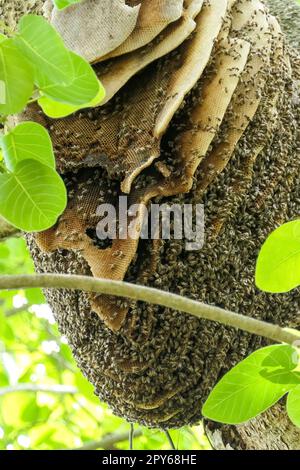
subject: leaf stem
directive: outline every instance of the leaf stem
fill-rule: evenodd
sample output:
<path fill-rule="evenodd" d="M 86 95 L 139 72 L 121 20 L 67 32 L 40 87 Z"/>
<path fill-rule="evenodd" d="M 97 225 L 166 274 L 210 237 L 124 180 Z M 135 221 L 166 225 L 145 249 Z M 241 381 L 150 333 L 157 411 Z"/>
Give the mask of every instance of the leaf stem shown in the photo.
<path fill-rule="evenodd" d="M 37 94 L 35 95 L 37 96 L 32 96 L 32 98 L 28 101 L 27 105 L 30 104 L 37 102 L 42 96 L 43 95 Z"/>
<path fill-rule="evenodd" d="M 0 276 L 0 290 L 6 289 L 29 288 L 37 287 L 40 288 L 71 289 L 117 296 L 145 302 L 162 306 L 190 314 L 196 317 L 221 323 L 225 325 L 240 329 L 259 336 L 265 337 L 279 343 L 293 344 L 300 339 L 298 336 L 278 326 L 259 320 L 199 302 L 174 294 L 156 289 L 128 283 L 121 281 L 115 281 L 108 279 L 93 278 L 88 276 L 81 276 L 58 274 L 37 274 L 33 275 L 22 275 Z"/>

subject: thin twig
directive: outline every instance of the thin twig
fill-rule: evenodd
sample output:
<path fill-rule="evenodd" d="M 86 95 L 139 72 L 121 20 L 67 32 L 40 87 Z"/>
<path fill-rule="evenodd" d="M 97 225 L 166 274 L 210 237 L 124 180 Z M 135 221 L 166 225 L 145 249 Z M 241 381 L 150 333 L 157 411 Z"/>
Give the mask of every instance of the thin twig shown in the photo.
<path fill-rule="evenodd" d="M 116 444 L 120 442 L 126 441 L 128 438 L 128 433 L 126 432 L 124 433 L 118 433 L 105 436 L 105 437 L 98 441 L 93 441 L 89 442 L 78 448 L 74 449 L 75 450 L 98 450 L 96 449 L 112 450 L 112 448 Z M 136 430 L 135 433 L 135 437 L 140 437 L 142 434 L 142 430 Z"/>
<path fill-rule="evenodd" d="M 173 440 L 168 430 L 164 430 L 164 434 L 165 433 L 169 443 L 172 450 L 176 450 L 176 448 L 174 444 Z"/>
<path fill-rule="evenodd" d="M 20 235 L 20 230 L 12 226 L 5 221 L 5 220 L 0 217 L 0 240 L 3 241 L 6 239 L 11 237 Z"/>
<path fill-rule="evenodd" d="M 38 274 L 34 275 L 22 275 L 0 276 L 0 289 L 7 289 L 30 288 L 37 287 L 41 288 L 70 289 L 112 295 L 142 301 L 153 304 L 162 306 L 187 313 L 197 317 L 221 323 L 225 325 L 237 328 L 259 336 L 265 337 L 279 343 L 293 344 L 299 340 L 299 336 L 278 326 L 249 317 L 199 302 L 174 294 L 156 289 L 124 282 L 90 277 L 58 274 Z"/>
<path fill-rule="evenodd" d="M 26 304 L 20 307 L 10 309 L 4 312 L 4 316 L 7 318 L 13 317 L 14 316 L 20 313 L 27 312 L 30 307 L 32 307 L 32 304 Z"/>
<path fill-rule="evenodd" d="M 129 450 L 133 450 L 133 446 L 134 430 L 134 424 L 131 423 L 130 425 L 129 438 Z"/>
<path fill-rule="evenodd" d="M 77 388 L 69 386 L 61 385 L 36 385 L 24 383 L 20 383 L 13 386 L 0 388 L 0 396 L 4 396 L 4 395 L 17 392 L 29 392 L 38 393 L 38 392 L 58 394 L 69 394 L 73 395 L 79 392 L 78 391 Z"/>

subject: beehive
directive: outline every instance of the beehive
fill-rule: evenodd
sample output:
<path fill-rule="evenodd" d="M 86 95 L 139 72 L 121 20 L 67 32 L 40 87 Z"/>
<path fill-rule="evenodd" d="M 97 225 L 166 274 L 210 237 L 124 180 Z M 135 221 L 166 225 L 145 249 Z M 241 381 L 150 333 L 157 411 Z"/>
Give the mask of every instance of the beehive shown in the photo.
<path fill-rule="evenodd" d="M 69 195 L 68 208 L 54 228 L 42 234 L 26 236 L 38 271 L 91 275 L 140 283 L 170 291 L 282 325 L 299 326 L 299 291 L 277 297 L 260 292 L 254 286 L 254 267 L 259 248 L 268 234 L 281 223 L 299 216 L 299 54 L 289 47 L 277 21 L 261 0 L 187 0 L 175 3 L 177 13 L 160 28 L 150 28 L 148 44 L 139 34 L 140 17 L 122 44 L 100 58 L 97 50 L 95 69 L 107 87 L 109 101 L 101 106 L 79 112 L 65 119 L 51 120 L 33 105 L 21 118 L 37 120 L 48 128 L 54 143 L 58 167 L 65 179 Z M 114 412 L 130 421 L 153 427 L 171 428 L 196 423 L 201 419 L 201 405 L 220 376 L 246 355 L 265 343 L 261 338 L 159 307 L 68 291 L 47 291 L 47 298 L 54 311 L 61 332 L 66 335 L 80 368 L 95 388 L 96 394 L 110 405 Z M 128 194 L 131 202 L 204 203 L 206 224 L 204 248 L 197 252 L 185 251 L 185 240 L 163 240 L 149 241 L 116 240 L 110 245 L 99 244 L 95 236 L 96 208 L 102 201 L 116 204 L 119 193 Z M 141 2 L 140 16 L 148 1 L 126 3 L 133 8 Z M 63 14 L 72 15 L 77 7 L 71 7 Z M 55 22 L 58 28 L 61 20 L 56 13 Z"/>

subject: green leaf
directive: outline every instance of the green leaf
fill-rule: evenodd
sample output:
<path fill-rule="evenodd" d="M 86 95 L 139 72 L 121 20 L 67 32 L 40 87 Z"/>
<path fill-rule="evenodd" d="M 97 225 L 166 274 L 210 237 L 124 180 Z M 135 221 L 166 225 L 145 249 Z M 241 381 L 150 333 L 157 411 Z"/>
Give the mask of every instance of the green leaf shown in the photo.
<path fill-rule="evenodd" d="M 285 224 L 276 229 L 268 238 L 262 247 L 257 262 L 255 279 L 257 287 L 267 292 L 278 293 L 287 292 L 300 285 L 300 220 L 296 220 Z"/>
<path fill-rule="evenodd" d="M 53 84 L 46 76 L 41 73 L 38 73 L 39 79 L 39 87 L 41 92 L 46 96 L 52 99 L 66 104 L 77 105 L 85 104 L 94 99 L 99 92 L 100 84 L 96 74 L 89 63 L 75 53 L 70 52 L 70 55 L 73 66 L 74 74 L 74 78 L 72 82 L 69 86 L 61 86 Z"/>
<path fill-rule="evenodd" d="M 293 347 L 286 345 L 277 345 L 264 348 L 257 351 L 241 362 L 225 375 L 215 387 L 210 394 L 203 407 L 202 412 L 204 416 L 212 420 L 228 424 L 237 424 L 245 422 L 261 413 L 277 402 L 281 397 L 300 383 L 300 378 L 298 372 L 293 372 L 282 367 L 283 364 L 290 366 L 290 358 L 294 357 L 295 351 Z"/>
<path fill-rule="evenodd" d="M 35 160 L 23 160 L 17 165 L 14 173 L 4 174 L 0 175 L 0 214 L 9 222 L 13 225 L 25 231 L 41 231 L 53 226 L 57 220 L 58 216 L 65 210 L 67 198 L 66 193 L 66 189 L 62 180 L 55 170 Z"/>
<path fill-rule="evenodd" d="M 285 346 L 277 347 L 273 348 L 269 354 L 265 358 L 262 362 L 262 366 L 270 368 L 277 368 L 279 367 L 284 369 L 287 371 L 291 371 L 295 369 L 298 365 L 299 361 L 299 354 L 295 346 L 292 350 L 290 346 L 289 346 L 283 345 Z"/>
<path fill-rule="evenodd" d="M 41 107 L 44 113 L 51 118 L 55 119 L 64 117 L 68 116 L 81 109 L 86 108 L 94 107 L 98 105 L 104 99 L 105 95 L 105 91 L 102 85 L 100 84 L 99 92 L 95 98 L 90 102 L 80 106 L 74 106 L 66 104 L 61 103 L 53 100 L 45 96 L 40 98 L 38 101 L 38 103 Z"/>
<path fill-rule="evenodd" d="M 83 0 L 53 0 L 54 5 L 60 10 L 61 10 L 71 5 L 76 4 L 81 2 Z"/>
<path fill-rule="evenodd" d="M 0 33 L 0 42 L 1 42 L 7 39 L 7 38 L 4 34 Z"/>
<path fill-rule="evenodd" d="M 300 429 L 300 385 L 295 388 L 288 394 L 287 403 L 287 412 L 289 417 L 295 426 L 299 427 Z"/>
<path fill-rule="evenodd" d="M 0 144 L 2 148 L 5 161 L 7 168 L 12 172 L 20 161 L 28 159 L 33 159 L 38 161 L 55 169 L 55 159 L 51 139 L 46 129 L 39 124 L 32 122 L 24 122 L 15 127 L 12 131 L 7 134 L 1 139 Z"/>
<path fill-rule="evenodd" d="M 70 84 L 73 79 L 73 65 L 71 59 L 70 53 L 65 46 L 63 41 L 56 31 L 43 17 L 35 15 L 26 15 L 20 20 L 19 27 L 19 33 L 15 39 L 16 44 L 27 58 L 35 67 L 36 74 L 35 79 L 36 84 L 39 85 L 39 77 L 41 72 L 50 80 L 54 83 L 65 86 Z"/>
<path fill-rule="evenodd" d="M 6 115 L 15 114 L 21 112 L 25 107 L 33 92 L 34 85 L 33 78 L 33 69 L 14 44 L 12 39 L 8 39 L 0 42 L 0 115 Z"/>

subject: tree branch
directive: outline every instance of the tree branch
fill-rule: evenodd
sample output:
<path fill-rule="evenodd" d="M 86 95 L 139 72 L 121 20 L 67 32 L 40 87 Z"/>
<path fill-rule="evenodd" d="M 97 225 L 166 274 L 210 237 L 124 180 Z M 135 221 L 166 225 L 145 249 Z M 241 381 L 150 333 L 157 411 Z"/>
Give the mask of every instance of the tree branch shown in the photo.
<path fill-rule="evenodd" d="M 26 304 L 20 307 L 13 308 L 5 311 L 4 314 L 5 317 L 8 318 L 12 317 L 20 313 L 26 312 L 32 305 L 33 304 Z"/>
<path fill-rule="evenodd" d="M 0 396 L 3 396 L 7 394 L 18 392 L 31 392 L 35 393 L 40 392 L 46 393 L 61 394 L 69 394 L 73 395 L 79 392 L 78 391 L 77 388 L 69 386 L 61 385 L 36 385 L 25 383 L 21 383 L 14 386 L 0 388 Z"/>
<path fill-rule="evenodd" d="M 93 441 L 89 442 L 78 448 L 72 450 L 95 450 L 100 448 L 106 450 L 111 450 L 114 445 L 120 442 L 122 442 L 129 439 L 128 438 L 129 434 L 127 433 L 118 433 L 114 434 L 111 434 L 106 436 L 102 439 L 98 441 Z M 142 430 L 138 430 L 134 432 L 134 438 L 138 437 L 142 435 Z"/>
<path fill-rule="evenodd" d="M 125 282 L 106 279 L 98 279 L 87 276 L 79 276 L 56 274 L 38 274 L 30 275 L 0 276 L 0 289 L 32 288 L 37 287 L 42 288 L 71 289 L 117 296 L 145 302 L 162 306 L 187 313 L 196 317 L 218 322 L 228 326 L 234 327 L 272 340 L 276 342 L 292 344 L 299 340 L 299 336 L 278 326 L 216 307 L 212 306 L 160 290 L 139 285 L 130 284 Z"/>
<path fill-rule="evenodd" d="M 0 241 L 2 241 L 10 237 L 15 236 L 20 234 L 20 230 L 8 224 L 5 220 L 0 217 Z"/>

